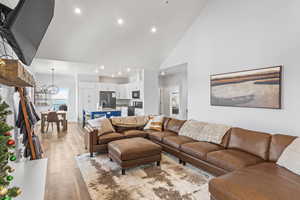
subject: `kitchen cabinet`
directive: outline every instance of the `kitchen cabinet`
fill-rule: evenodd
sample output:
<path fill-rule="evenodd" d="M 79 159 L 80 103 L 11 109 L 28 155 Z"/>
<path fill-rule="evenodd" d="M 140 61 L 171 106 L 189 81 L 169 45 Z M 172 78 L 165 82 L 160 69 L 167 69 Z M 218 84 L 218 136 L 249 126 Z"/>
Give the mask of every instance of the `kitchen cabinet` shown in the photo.
<path fill-rule="evenodd" d="M 117 84 L 107 83 L 99 83 L 98 86 L 98 90 L 101 91 L 116 91 L 117 89 Z"/>

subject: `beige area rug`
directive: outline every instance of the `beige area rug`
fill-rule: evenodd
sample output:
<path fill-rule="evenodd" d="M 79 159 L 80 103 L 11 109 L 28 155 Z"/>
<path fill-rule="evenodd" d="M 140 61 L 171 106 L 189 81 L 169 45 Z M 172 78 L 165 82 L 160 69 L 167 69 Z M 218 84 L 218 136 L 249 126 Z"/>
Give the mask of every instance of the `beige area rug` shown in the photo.
<path fill-rule="evenodd" d="M 187 166 L 183 166 L 178 163 L 177 159 L 167 154 L 163 154 L 162 159 L 161 166 L 159 167 L 154 164 L 145 165 L 135 168 L 126 170 L 126 175 L 121 175 L 119 166 L 115 163 L 110 161 L 106 154 L 101 154 L 91 159 L 88 154 L 86 154 L 76 157 L 77 162 L 89 192 L 92 200 L 209 200 L 208 181 L 213 177 L 205 172 L 189 165 Z"/>

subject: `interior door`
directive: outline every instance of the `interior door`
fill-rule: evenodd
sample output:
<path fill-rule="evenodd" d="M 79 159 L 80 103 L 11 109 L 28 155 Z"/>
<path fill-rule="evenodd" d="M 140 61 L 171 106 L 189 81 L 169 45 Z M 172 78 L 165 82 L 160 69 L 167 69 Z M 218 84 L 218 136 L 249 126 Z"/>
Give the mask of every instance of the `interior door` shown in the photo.
<path fill-rule="evenodd" d="M 180 100 L 181 94 L 180 96 L 180 91 L 179 87 L 173 87 L 175 88 L 170 88 L 169 93 L 169 110 L 170 114 L 169 115 L 174 118 L 181 118 L 182 112 L 180 104 L 181 103 Z"/>

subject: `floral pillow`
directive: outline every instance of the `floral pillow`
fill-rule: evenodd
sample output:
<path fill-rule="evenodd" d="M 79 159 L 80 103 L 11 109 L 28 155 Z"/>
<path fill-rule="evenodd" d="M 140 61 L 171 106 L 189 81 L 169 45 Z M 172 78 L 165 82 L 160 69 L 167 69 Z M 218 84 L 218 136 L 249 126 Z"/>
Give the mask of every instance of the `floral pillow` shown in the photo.
<path fill-rule="evenodd" d="M 149 120 L 145 127 L 144 126 L 144 130 L 149 130 L 162 131 L 163 122 L 164 118 L 164 116 L 151 116 L 150 115 Z"/>

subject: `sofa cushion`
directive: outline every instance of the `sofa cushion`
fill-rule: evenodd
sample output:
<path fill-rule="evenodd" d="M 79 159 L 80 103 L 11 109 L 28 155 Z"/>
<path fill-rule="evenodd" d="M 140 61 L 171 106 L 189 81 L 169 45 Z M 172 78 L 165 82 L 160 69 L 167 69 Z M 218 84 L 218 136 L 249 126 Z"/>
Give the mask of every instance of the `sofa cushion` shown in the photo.
<path fill-rule="evenodd" d="M 146 131 L 138 130 L 126 130 L 128 131 L 124 131 L 122 134 L 127 138 L 140 137 L 147 137 L 148 133 L 144 132 Z"/>
<path fill-rule="evenodd" d="M 206 160 L 207 154 L 208 153 L 210 152 L 224 149 L 223 147 L 218 145 L 206 142 L 194 142 L 190 143 L 182 144 L 180 149 L 184 152 L 197 158 L 202 160 Z"/>
<path fill-rule="evenodd" d="M 186 121 L 184 120 L 180 120 L 172 118 L 168 121 L 168 122 L 165 128 L 165 131 L 171 131 L 176 133 L 180 133 L 179 132 L 182 126 Z"/>
<path fill-rule="evenodd" d="M 137 120 L 136 116 L 129 116 L 127 117 L 115 117 L 110 119 L 113 125 L 117 125 L 120 124 L 122 125 L 125 124 L 123 125 L 130 124 L 128 125 L 137 124 Z"/>
<path fill-rule="evenodd" d="M 277 134 L 276 135 L 272 135 L 270 147 L 269 158 L 269 160 L 273 162 L 277 162 L 277 161 L 284 150 L 289 144 L 291 144 L 294 139 L 296 139 L 296 137 L 287 135 L 283 135 Z"/>
<path fill-rule="evenodd" d="M 98 120 L 99 124 L 98 132 L 98 136 L 105 135 L 105 134 L 110 133 L 116 132 L 113 126 L 112 125 L 110 120 L 106 118 L 100 118 L 102 119 Z"/>
<path fill-rule="evenodd" d="M 269 147 L 271 139 L 271 135 L 270 134 L 253 131 L 248 130 L 239 128 L 232 128 L 231 133 L 230 139 L 229 143 L 228 148 L 233 148 L 241 150 L 255 155 L 265 160 L 268 160 L 268 157 Z"/>
<path fill-rule="evenodd" d="M 162 142 L 163 138 L 169 136 L 177 136 L 177 134 L 173 132 L 167 131 L 160 132 L 154 131 L 149 131 L 147 130 L 149 138 L 153 140 L 159 141 Z"/>
<path fill-rule="evenodd" d="M 106 144 L 112 141 L 123 139 L 126 137 L 122 134 L 118 133 L 108 133 L 110 134 L 106 134 L 98 137 L 98 144 Z"/>
<path fill-rule="evenodd" d="M 254 155 L 242 151 L 230 149 L 226 149 L 228 150 L 223 150 L 211 152 L 207 154 L 207 161 L 219 167 L 228 171 L 233 171 L 242 168 L 252 165 L 254 165 L 263 161 L 262 159 Z"/>
<path fill-rule="evenodd" d="M 182 144 L 193 142 L 194 142 L 196 141 L 191 138 L 184 136 L 168 136 L 163 138 L 163 143 L 175 148 L 179 149 L 180 148 Z"/>
<path fill-rule="evenodd" d="M 296 175 L 285 169 L 280 167 L 274 163 L 267 163 L 265 162 L 260 164 L 242 169 L 211 180 L 209 183 L 209 190 L 211 194 L 214 199 L 223 200 L 268 200 L 298 200 L 300 193 L 300 176 Z"/>
<path fill-rule="evenodd" d="M 123 161 L 129 160 L 133 160 L 151 156 L 159 154 L 161 154 L 162 149 L 161 146 L 143 138 L 130 138 L 132 139 L 127 139 L 116 141 L 114 141 L 108 144 L 108 146 L 109 154 L 113 154 L 116 157 Z"/>

